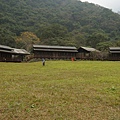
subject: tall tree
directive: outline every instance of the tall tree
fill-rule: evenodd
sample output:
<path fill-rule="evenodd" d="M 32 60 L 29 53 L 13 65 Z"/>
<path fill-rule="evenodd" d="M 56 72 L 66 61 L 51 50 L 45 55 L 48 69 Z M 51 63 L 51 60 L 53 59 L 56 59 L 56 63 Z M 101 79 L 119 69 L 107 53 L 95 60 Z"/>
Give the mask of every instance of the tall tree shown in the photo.
<path fill-rule="evenodd" d="M 22 34 L 16 38 L 17 47 L 24 48 L 28 51 L 32 51 L 31 50 L 33 44 L 37 44 L 41 41 L 40 40 L 34 33 L 30 32 L 22 32 L 24 33 L 20 33 Z"/>
<path fill-rule="evenodd" d="M 96 47 L 97 44 L 101 42 L 104 42 L 109 40 L 109 38 L 106 34 L 102 33 L 94 33 L 88 37 L 87 41 L 87 45 L 91 46 L 92 47 Z"/>

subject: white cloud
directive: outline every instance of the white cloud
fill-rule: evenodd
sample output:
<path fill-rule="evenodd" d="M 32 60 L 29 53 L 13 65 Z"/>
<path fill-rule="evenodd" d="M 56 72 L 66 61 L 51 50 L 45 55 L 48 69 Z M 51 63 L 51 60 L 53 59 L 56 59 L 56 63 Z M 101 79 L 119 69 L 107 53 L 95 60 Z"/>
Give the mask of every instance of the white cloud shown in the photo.
<path fill-rule="evenodd" d="M 89 1 L 87 2 L 98 4 L 104 7 L 111 9 L 115 12 L 116 12 L 120 11 L 120 0 L 81 0 L 82 2 Z"/>

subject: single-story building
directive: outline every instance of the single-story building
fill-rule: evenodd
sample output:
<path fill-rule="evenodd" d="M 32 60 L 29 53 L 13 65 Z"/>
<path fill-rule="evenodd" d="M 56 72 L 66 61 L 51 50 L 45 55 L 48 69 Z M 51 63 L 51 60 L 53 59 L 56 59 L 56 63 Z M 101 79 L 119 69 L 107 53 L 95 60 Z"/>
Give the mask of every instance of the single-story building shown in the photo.
<path fill-rule="evenodd" d="M 18 49 L 14 48 L 13 51 L 14 53 L 12 55 L 12 60 L 18 62 L 24 61 L 24 59 L 26 55 L 30 55 L 30 53 L 24 49 Z"/>
<path fill-rule="evenodd" d="M 109 58 L 107 59 L 112 60 L 119 61 L 120 59 L 120 47 L 109 47 Z"/>
<path fill-rule="evenodd" d="M 99 59 L 99 55 L 100 51 L 94 48 L 86 47 L 82 47 L 82 46 L 78 49 L 77 58 L 77 59 L 86 60 L 94 60 Z"/>
<path fill-rule="evenodd" d="M 12 55 L 14 52 L 13 53 L 13 48 L 12 48 L 8 46 L 0 45 L 0 61 L 3 62 L 7 61 L 11 61 L 12 57 Z"/>
<path fill-rule="evenodd" d="M 76 47 L 64 46 L 55 46 L 41 45 L 33 45 L 33 48 L 34 58 L 38 58 L 43 59 L 41 58 L 52 59 L 69 59 L 73 58 L 76 59 L 76 53 L 78 52 Z"/>
<path fill-rule="evenodd" d="M 24 49 L 18 49 L 3 45 L 0 45 L 0 62 L 19 62 L 23 61 L 23 59 L 25 56 L 31 54 L 28 52 Z"/>

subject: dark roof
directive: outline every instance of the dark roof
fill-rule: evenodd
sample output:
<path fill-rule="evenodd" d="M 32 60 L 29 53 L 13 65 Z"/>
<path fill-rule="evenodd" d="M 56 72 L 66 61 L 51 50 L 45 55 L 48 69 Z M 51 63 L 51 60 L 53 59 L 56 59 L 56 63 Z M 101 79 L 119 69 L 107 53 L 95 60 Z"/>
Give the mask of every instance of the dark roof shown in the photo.
<path fill-rule="evenodd" d="M 0 45 L 0 52 L 9 53 L 14 53 L 12 50 L 14 49 L 8 46 L 2 45 Z"/>
<path fill-rule="evenodd" d="M 81 46 L 79 49 L 81 48 L 89 52 L 100 52 L 100 51 L 94 48 L 84 47 Z"/>
<path fill-rule="evenodd" d="M 66 52 L 77 52 L 77 48 L 76 47 L 66 46 L 55 46 L 41 45 L 33 45 L 33 50 L 36 51 L 53 51 Z"/>
<path fill-rule="evenodd" d="M 8 47 L 10 46 L 0 45 L 0 49 L 5 49 L 12 50 L 14 48 Z"/>
<path fill-rule="evenodd" d="M 33 48 L 48 48 L 52 49 L 50 48 L 57 49 L 78 49 L 76 47 L 66 46 L 54 46 L 42 45 L 33 45 Z"/>
<path fill-rule="evenodd" d="M 16 54 L 19 55 L 17 54 L 21 55 L 19 54 L 23 55 L 27 55 L 31 54 L 24 49 L 17 49 L 15 48 L 10 51 L 6 50 L 0 50 L 0 52 L 8 53 L 12 54 Z"/>
<path fill-rule="evenodd" d="M 112 53 L 120 53 L 120 47 L 109 47 L 109 52 Z"/>
<path fill-rule="evenodd" d="M 34 51 L 43 51 L 56 52 L 79 52 L 76 50 L 68 50 L 56 49 L 34 49 Z"/>
<path fill-rule="evenodd" d="M 28 55 L 31 54 L 24 49 L 20 49 L 12 48 L 8 46 L 2 45 L 0 45 L 0 52 L 8 53 L 13 54 L 26 55 Z"/>
<path fill-rule="evenodd" d="M 14 52 L 13 51 L 3 50 L 0 49 L 0 52 L 9 53 L 14 54 Z"/>
<path fill-rule="evenodd" d="M 110 53 L 120 53 L 120 51 L 110 51 Z"/>
<path fill-rule="evenodd" d="M 110 50 L 119 50 L 120 52 L 120 47 L 109 47 Z"/>

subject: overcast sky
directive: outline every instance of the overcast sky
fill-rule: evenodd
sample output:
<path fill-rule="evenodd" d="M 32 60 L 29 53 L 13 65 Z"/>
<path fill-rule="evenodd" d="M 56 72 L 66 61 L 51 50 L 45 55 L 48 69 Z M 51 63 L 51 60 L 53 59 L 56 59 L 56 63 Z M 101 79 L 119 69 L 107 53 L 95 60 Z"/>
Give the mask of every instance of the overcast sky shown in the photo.
<path fill-rule="evenodd" d="M 85 2 L 86 1 L 90 3 L 94 3 L 104 7 L 107 8 L 112 9 L 112 11 L 116 12 L 120 11 L 120 0 L 81 0 L 79 1 Z"/>

